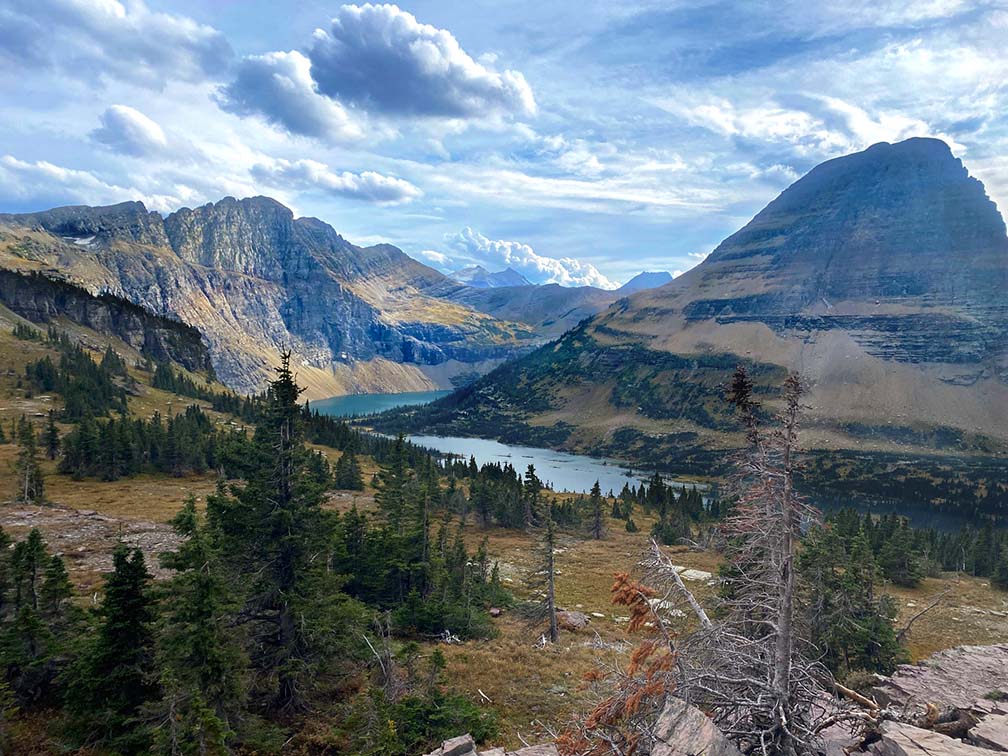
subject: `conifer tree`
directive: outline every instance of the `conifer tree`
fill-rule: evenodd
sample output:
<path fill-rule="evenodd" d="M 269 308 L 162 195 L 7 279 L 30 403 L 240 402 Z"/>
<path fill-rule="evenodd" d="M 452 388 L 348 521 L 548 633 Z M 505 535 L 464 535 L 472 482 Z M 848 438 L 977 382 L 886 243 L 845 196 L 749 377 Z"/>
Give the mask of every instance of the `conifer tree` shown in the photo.
<path fill-rule="evenodd" d="M 50 460 L 55 460 L 59 451 L 60 443 L 60 438 L 58 429 L 55 423 L 55 414 L 53 410 L 49 410 L 48 415 L 47 424 L 44 436 L 44 442 L 47 455 Z"/>
<path fill-rule="evenodd" d="M 66 689 L 68 709 L 74 720 L 74 729 L 84 744 L 100 744 L 123 753 L 137 753 L 150 747 L 150 733 L 142 715 L 143 708 L 156 698 L 158 690 L 152 671 L 154 652 L 154 606 L 150 591 L 151 576 L 147 570 L 142 552 L 138 549 L 131 551 L 121 543 L 113 554 L 114 570 L 106 579 L 104 599 L 99 611 L 100 623 L 98 630 L 71 671 Z"/>
<path fill-rule="evenodd" d="M 268 388 L 261 419 L 254 434 L 247 483 L 208 498 L 208 519 L 220 538 L 220 549 L 243 605 L 238 617 L 248 642 L 253 671 L 251 692 L 268 712 L 303 710 L 314 693 L 325 685 L 349 653 L 349 630 L 360 618 L 358 607 L 341 590 L 341 579 L 328 569 L 327 556 L 335 540 L 337 517 L 321 509 L 324 489 L 307 471 L 309 452 L 303 441 L 302 413 L 297 401 L 302 390 L 296 385 L 289 363 L 289 353 L 284 353 L 275 379 Z"/>
<path fill-rule="evenodd" d="M 559 638 L 555 593 L 555 560 L 556 538 L 555 527 L 551 512 L 546 515 L 546 522 L 541 534 L 539 546 L 539 560 L 527 580 L 528 587 L 541 595 L 537 603 L 537 609 L 533 614 L 531 619 L 534 624 L 546 623 L 548 627 L 548 640 L 555 644 Z"/>
<path fill-rule="evenodd" d="M 18 498 L 22 503 L 39 504 L 44 503 L 44 490 L 43 477 L 38 457 L 38 449 L 35 432 L 32 424 L 22 415 L 17 434 L 19 450 L 15 465 L 18 484 Z"/>
<path fill-rule="evenodd" d="M 162 751 L 197 756 L 228 753 L 227 744 L 244 698 L 245 678 L 248 662 L 231 626 L 237 607 L 227 582 L 213 533 L 198 517 L 194 498 L 190 496 L 172 523 L 177 534 L 183 539 L 177 551 L 163 555 L 162 563 L 176 572 L 166 593 L 157 648 L 157 657 L 164 696 L 154 707 L 158 724 L 155 739 Z"/>
<path fill-rule="evenodd" d="M 337 489 L 344 490 L 354 490 L 359 491 L 364 489 L 362 474 L 352 441 L 343 452 L 336 464 L 334 475 L 334 484 Z"/>
<path fill-rule="evenodd" d="M 592 518 L 591 531 L 592 537 L 596 540 L 602 539 L 604 535 L 604 500 L 601 493 L 599 481 L 597 479 L 590 492 L 589 501 L 589 506 Z"/>
<path fill-rule="evenodd" d="M 537 476 L 533 465 L 529 464 L 525 473 L 522 500 L 523 512 L 522 516 L 523 524 L 526 529 L 532 529 L 538 520 L 542 483 Z"/>

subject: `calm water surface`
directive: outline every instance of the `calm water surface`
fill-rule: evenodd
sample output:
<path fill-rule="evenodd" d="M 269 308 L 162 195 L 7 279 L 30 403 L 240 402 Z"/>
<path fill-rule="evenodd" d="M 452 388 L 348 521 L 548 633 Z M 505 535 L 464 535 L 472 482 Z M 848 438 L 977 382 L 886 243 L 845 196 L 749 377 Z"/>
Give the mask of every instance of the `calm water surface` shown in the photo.
<path fill-rule="evenodd" d="M 449 390 L 438 391 L 374 394 L 359 394 L 334 397 L 311 403 L 312 408 L 324 414 L 340 417 L 346 417 L 372 414 L 403 406 L 421 405 L 429 403 L 449 394 Z"/>

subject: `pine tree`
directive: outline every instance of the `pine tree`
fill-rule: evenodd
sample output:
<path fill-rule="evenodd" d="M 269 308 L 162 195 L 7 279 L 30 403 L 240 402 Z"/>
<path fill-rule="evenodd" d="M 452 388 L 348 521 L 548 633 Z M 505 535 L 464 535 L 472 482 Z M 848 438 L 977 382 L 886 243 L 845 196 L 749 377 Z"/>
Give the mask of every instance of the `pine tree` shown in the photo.
<path fill-rule="evenodd" d="M 257 705 L 268 711 L 301 711 L 318 689 L 326 685 L 357 643 L 349 637 L 360 616 L 358 607 L 341 591 L 342 581 L 329 567 L 328 557 L 336 538 L 337 517 L 321 508 L 325 490 L 307 472 L 309 451 L 304 444 L 302 411 L 297 402 L 300 392 L 289 366 L 289 353 L 284 353 L 274 381 L 270 384 L 253 441 L 246 484 L 208 498 L 208 519 L 218 538 L 232 584 L 243 605 L 238 617 L 247 641 L 253 668 L 251 695 L 258 697 Z"/>
<path fill-rule="evenodd" d="M 334 484 L 337 489 L 362 491 L 364 487 L 362 474 L 352 442 L 343 452 L 336 464 L 334 475 Z"/>
<path fill-rule="evenodd" d="M 22 417 L 18 429 L 17 435 L 19 450 L 15 466 L 18 483 L 18 498 L 22 503 L 37 504 L 44 504 L 44 490 L 43 477 L 38 457 L 38 450 L 34 428 L 26 418 Z"/>
<path fill-rule="evenodd" d="M 164 696 L 152 709 L 158 723 L 155 739 L 162 752 L 199 756 L 228 753 L 227 743 L 243 702 L 248 662 L 230 625 L 238 608 L 226 580 L 212 531 L 198 516 L 194 499 L 191 495 L 171 523 L 182 541 L 177 550 L 162 556 L 162 564 L 176 572 L 167 590 L 157 645 L 157 658 Z"/>
<path fill-rule="evenodd" d="M 604 500 L 601 493 L 599 481 L 597 479 L 590 492 L 589 501 L 589 505 L 592 519 L 591 530 L 592 537 L 596 540 L 602 539 L 604 535 Z"/>
<path fill-rule="evenodd" d="M 47 424 L 44 436 L 44 442 L 47 455 L 50 460 L 55 460 L 57 456 L 60 446 L 60 440 L 59 431 L 56 425 L 54 410 L 49 410 L 48 415 Z"/>
<path fill-rule="evenodd" d="M 126 753 L 137 753 L 149 748 L 150 732 L 142 717 L 143 708 L 157 697 L 158 687 L 151 673 L 154 654 L 154 607 L 150 592 L 150 576 L 141 550 L 131 551 L 121 543 L 113 554 L 114 572 L 106 578 L 104 599 L 99 611 L 100 627 L 71 671 L 66 689 L 68 709 L 74 720 L 74 729 L 84 744 L 98 744 Z"/>
<path fill-rule="evenodd" d="M 537 476 L 533 465 L 529 464 L 525 473 L 522 495 L 522 519 L 525 529 L 532 529 L 538 521 L 542 483 Z"/>

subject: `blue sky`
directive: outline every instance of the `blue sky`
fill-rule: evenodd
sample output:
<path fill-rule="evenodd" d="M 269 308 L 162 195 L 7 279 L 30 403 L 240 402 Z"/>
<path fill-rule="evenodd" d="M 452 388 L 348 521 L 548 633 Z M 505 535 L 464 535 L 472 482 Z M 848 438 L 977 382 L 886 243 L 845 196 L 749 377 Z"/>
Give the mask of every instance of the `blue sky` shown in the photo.
<path fill-rule="evenodd" d="M 847 0 L 843 3 L 779 2 L 457 2 L 425 0 L 396 6 L 241 1 L 2 0 L 0 12 L 0 210 L 23 211 L 63 204 L 103 204 L 136 198 L 162 213 L 230 196 L 265 194 L 330 223 L 354 243 L 390 242 L 442 270 L 478 262 L 493 270 L 510 265 L 537 282 L 615 286 L 642 269 L 686 270 L 815 163 L 880 142 L 927 134 L 946 139 L 1004 212 L 1008 206 L 1008 2 Z"/>

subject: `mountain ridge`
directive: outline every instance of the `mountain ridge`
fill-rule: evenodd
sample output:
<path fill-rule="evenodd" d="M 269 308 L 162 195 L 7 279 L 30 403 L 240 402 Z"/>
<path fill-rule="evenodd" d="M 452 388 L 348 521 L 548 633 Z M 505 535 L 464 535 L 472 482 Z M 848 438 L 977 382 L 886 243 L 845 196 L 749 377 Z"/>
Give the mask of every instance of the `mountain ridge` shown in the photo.
<path fill-rule="evenodd" d="M 195 208 L 183 208 L 163 218 L 136 201 L 103 207 L 70 206 L 36 213 L 0 216 L 0 266 L 68 279 L 93 292 L 108 291 L 129 300 L 155 314 L 174 316 L 198 328 L 207 340 L 218 376 L 240 392 L 261 389 L 281 349 L 292 348 L 312 398 L 364 390 L 426 390 L 439 384 L 424 371 L 434 367 L 439 377 L 488 366 L 534 344 L 537 335 L 526 326 L 502 321 L 441 297 L 456 284 L 391 245 L 354 246 L 319 219 L 299 218 L 277 201 L 262 196 L 240 200 L 230 197 Z"/>

